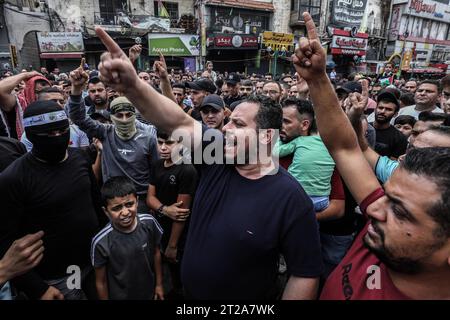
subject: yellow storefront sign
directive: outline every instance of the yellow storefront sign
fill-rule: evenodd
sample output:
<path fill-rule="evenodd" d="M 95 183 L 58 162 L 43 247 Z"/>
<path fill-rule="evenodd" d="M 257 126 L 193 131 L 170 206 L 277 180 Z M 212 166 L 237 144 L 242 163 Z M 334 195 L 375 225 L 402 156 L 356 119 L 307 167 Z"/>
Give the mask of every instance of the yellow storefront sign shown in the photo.
<path fill-rule="evenodd" d="M 281 33 L 277 33 L 269 31 L 264 31 L 263 36 L 262 42 L 266 47 L 270 46 L 273 50 L 281 50 L 284 46 L 286 50 L 291 50 L 294 44 L 294 35 L 292 34 Z"/>

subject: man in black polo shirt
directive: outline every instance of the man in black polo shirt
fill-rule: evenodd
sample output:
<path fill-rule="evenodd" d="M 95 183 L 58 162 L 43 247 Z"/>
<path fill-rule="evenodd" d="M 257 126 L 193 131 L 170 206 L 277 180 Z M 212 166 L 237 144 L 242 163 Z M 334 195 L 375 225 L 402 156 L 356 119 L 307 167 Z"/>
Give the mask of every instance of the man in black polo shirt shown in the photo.
<path fill-rule="evenodd" d="M 278 294 L 274 289 L 277 277 L 279 253 L 285 257 L 289 279 L 283 293 L 283 299 L 315 299 L 317 292 L 319 277 L 323 271 L 317 223 L 312 203 L 298 182 L 283 169 L 279 169 L 272 158 L 272 145 L 276 140 L 276 133 L 282 126 L 282 111 L 279 105 L 264 97 L 250 98 L 238 105 L 232 113 L 230 122 L 220 131 L 207 128 L 186 115 L 174 102 L 161 96 L 138 78 L 131 63 L 120 48 L 103 29 L 97 27 L 96 32 L 111 54 L 103 56 L 99 67 L 103 79 L 117 90 L 123 92 L 140 110 L 144 116 L 158 127 L 174 135 L 184 134 L 183 144 L 195 149 L 193 160 L 200 153 L 200 180 L 194 201 L 181 272 L 184 287 L 190 298 L 201 299 L 274 299 Z M 267 152 L 252 153 L 251 144 L 256 145 Z M 224 165 L 224 157 L 227 162 L 235 165 Z M 223 156 L 219 156 L 219 150 L 223 150 Z"/>
<path fill-rule="evenodd" d="M 241 79 L 240 76 L 235 73 L 230 73 L 228 77 L 224 80 L 227 86 L 229 91 L 229 95 L 228 96 L 224 98 L 225 105 L 231 109 L 232 111 L 232 104 L 237 101 L 241 100 L 242 98 L 240 94 L 240 83 Z"/>
<path fill-rule="evenodd" d="M 377 98 L 377 106 L 375 110 L 375 120 L 372 124 L 376 131 L 376 140 L 375 151 L 382 156 L 387 156 L 393 159 L 397 159 L 400 155 L 405 154 L 407 145 L 407 139 L 400 131 L 390 124 L 392 118 L 396 116 L 400 108 L 400 104 L 394 94 L 389 91 L 384 91 L 379 94 Z"/>

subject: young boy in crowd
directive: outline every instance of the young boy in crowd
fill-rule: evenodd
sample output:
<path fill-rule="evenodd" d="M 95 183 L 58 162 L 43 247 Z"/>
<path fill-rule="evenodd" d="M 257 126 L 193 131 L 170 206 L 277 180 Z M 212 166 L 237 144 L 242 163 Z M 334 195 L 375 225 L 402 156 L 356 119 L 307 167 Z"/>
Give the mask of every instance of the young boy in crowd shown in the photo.
<path fill-rule="evenodd" d="M 180 151 L 182 150 L 182 144 L 174 140 L 165 133 L 158 130 L 157 135 L 158 150 L 160 157 L 152 166 L 147 201 L 147 205 L 154 211 L 157 218 L 164 231 L 161 242 L 161 246 L 171 274 L 172 289 L 166 298 L 173 299 L 181 298 L 182 294 L 182 286 L 180 278 L 180 268 L 187 231 L 187 220 L 189 215 L 189 211 L 197 185 L 197 174 L 193 165 L 180 163 L 181 161 Z"/>
<path fill-rule="evenodd" d="M 156 220 L 151 215 L 145 214 L 137 214 L 138 199 L 134 184 L 126 177 L 121 176 L 111 178 L 104 184 L 101 191 L 104 211 L 110 220 L 109 224 L 95 236 L 92 242 L 91 253 L 92 264 L 95 268 L 97 293 L 100 299 L 124 300 L 128 299 L 141 300 L 164 299 L 160 247 L 159 247 L 162 235 L 162 229 Z"/>
<path fill-rule="evenodd" d="M 320 212 L 326 209 L 329 205 L 329 197 L 331 189 L 331 177 L 334 170 L 335 164 L 318 133 L 313 119 L 309 136 L 300 136 L 287 143 L 283 143 L 278 141 L 275 147 L 275 151 L 280 157 L 284 157 L 293 154 L 293 160 L 291 165 L 289 166 L 288 171 L 301 185 L 312 201 L 316 212 Z"/>
<path fill-rule="evenodd" d="M 400 115 L 395 119 L 394 124 L 395 128 L 399 130 L 404 135 L 405 135 L 408 139 L 411 134 L 414 126 L 416 122 L 416 120 L 413 116 L 407 115 Z"/>

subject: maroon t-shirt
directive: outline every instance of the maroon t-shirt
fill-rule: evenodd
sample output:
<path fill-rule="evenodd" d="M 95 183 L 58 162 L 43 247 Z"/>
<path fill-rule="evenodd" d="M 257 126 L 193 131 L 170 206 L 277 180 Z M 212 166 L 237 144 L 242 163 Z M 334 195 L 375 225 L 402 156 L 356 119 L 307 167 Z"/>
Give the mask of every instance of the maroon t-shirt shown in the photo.
<path fill-rule="evenodd" d="M 371 252 L 364 246 L 363 238 L 366 234 L 369 225 L 369 221 L 357 237 L 354 243 L 346 255 L 341 262 L 330 275 L 326 282 L 320 297 L 321 300 L 408 300 L 411 299 L 399 291 L 394 285 L 387 271 L 387 267 Z M 379 284 L 374 286 L 375 281 L 373 280 L 375 276 L 378 276 Z M 374 276 L 373 265 L 378 270 Z"/>

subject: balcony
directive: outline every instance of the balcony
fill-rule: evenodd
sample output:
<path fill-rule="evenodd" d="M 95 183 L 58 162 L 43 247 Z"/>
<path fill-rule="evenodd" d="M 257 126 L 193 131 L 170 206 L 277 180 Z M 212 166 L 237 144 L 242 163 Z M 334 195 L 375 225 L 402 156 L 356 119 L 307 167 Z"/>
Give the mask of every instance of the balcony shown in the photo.
<path fill-rule="evenodd" d="M 192 15 L 184 15 L 179 19 L 162 18 L 149 15 L 134 15 L 122 12 L 94 12 L 94 25 L 100 25 L 110 32 L 119 32 L 124 35 L 135 34 L 142 34 L 150 32 L 177 33 L 196 33 L 198 26 L 197 20 Z"/>

